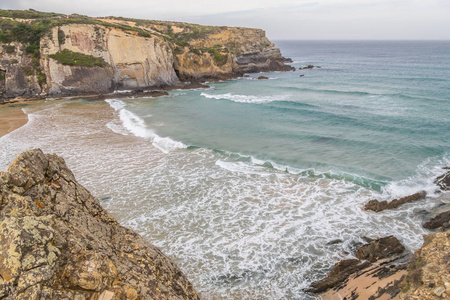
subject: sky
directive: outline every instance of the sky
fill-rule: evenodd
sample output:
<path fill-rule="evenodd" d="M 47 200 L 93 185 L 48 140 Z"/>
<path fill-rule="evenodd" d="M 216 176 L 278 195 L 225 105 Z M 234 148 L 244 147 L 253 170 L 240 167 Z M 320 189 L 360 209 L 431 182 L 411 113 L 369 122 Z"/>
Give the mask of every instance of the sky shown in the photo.
<path fill-rule="evenodd" d="M 450 40 L 450 0 L 285 0 L 159 0 L 42 0 L 0 0 L 0 9 L 33 9 L 41 11 L 70 14 L 75 13 L 93 17 L 100 16 L 119 16 L 144 19 L 180 21 L 206 25 L 235 26 L 265 29 L 268 38 L 276 40 L 289 39 L 316 40 Z"/>

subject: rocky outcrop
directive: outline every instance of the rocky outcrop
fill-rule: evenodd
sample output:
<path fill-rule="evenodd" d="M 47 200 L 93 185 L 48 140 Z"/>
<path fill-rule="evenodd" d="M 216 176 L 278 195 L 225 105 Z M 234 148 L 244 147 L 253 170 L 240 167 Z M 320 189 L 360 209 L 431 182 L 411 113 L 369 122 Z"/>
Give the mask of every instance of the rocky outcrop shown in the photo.
<path fill-rule="evenodd" d="M 445 229 L 450 228 L 450 210 L 443 212 L 432 218 L 428 221 L 423 224 L 423 227 L 429 229 L 435 229 L 440 228 Z"/>
<path fill-rule="evenodd" d="M 383 211 L 383 210 L 396 208 L 403 204 L 417 201 L 425 198 L 426 197 L 426 193 L 425 191 L 421 191 L 414 194 L 397 199 L 392 200 L 391 202 L 375 200 L 371 200 L 365 205 L 364 209 L 367 210 L 371 210 L 377 212 Z"/>
<path fill-rule="evenodd" d="M 408 255 L 403 254 L 405 248 L 395 237 L 390 236 L 375 240 L 357 249 L 356 253 L 357 259 L 347 259 L 335 264 L 331 272 L 323 279 L 313 283 L 307 291 L 313 293 L 321 293 L 322 299 L 368 299 L 371 295 L 375 299 L 384 295 L 385 299 L 389 299 L 396 296 L 400 291 L 398 284 L 405 272 Z"/>
<path fill-rule="evenodd" d="M 62 158 L 55 155 L 45 155 L 39 150 L 33 150 L 22 153 L 12 164 L 6 172 L 0 174 L 0 299 L 194 299 L 198 298 L 191 284 L 178 267 L 156 248 L 132 231 L 123 227 L 99 205 L 99 201 L 77 182 Z"/>

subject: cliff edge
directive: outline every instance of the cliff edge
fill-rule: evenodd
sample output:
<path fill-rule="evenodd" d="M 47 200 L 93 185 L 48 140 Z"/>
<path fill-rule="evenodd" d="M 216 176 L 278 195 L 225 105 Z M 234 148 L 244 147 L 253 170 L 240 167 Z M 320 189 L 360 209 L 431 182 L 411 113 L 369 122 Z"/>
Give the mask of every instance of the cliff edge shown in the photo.
<path fill-rule="evenodd" d="M 0 299 L 186 299 L 199 299 L 192 285 L 176 265 L 172 262 L 157 248 L 132 231 L 123 227 L 99 205 L 99 201 L 77 182 L 62 158 L 55 155 L 48 155 L 38 149 L 25 152 L 18 156 L 6 172 L 0 173 Z"/>

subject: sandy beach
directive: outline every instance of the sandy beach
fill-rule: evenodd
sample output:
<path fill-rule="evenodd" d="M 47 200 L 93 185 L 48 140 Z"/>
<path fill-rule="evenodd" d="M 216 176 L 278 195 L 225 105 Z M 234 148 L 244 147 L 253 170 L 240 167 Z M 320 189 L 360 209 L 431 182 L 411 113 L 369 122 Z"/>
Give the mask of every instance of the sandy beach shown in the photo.
<path fill-rule="evenodd" d="M 26 114 L 22 110 L 22 106 L 12 105 L 0 107 L 0 137 L 5 135 L 14 130 L 24 125 L 28 122 L 28 118 Z"/>

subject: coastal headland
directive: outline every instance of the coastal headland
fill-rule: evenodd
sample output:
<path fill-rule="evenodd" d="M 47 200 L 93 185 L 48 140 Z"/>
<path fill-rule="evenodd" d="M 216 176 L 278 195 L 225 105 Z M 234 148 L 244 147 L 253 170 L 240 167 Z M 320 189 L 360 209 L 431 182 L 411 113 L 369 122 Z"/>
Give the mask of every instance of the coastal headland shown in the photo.
<path fill-rule="evenodd" d="M 206 26 L 177 22 L 154 21 L 114 17 L 92 18 L 75 14 L 71 15 L 38 12 L 33 10 L 23 11 L 0 10 L 0 27 L 2 31 L 0 38 L 0 96 L 3 101 L 18 97 L 24 98 L 103 94 L 115 91 L 150 90 L 177 88 L 201 82 L 228 79 L 238 77 L 248 72 L 279 71 L 294 70 L 291 66 L 285 64 L 288 60 L 281 55 L 280 51 L 265 35 L 263 30 L 251 28 Z"/>

